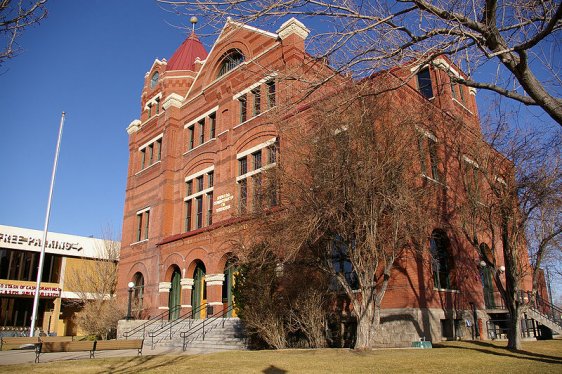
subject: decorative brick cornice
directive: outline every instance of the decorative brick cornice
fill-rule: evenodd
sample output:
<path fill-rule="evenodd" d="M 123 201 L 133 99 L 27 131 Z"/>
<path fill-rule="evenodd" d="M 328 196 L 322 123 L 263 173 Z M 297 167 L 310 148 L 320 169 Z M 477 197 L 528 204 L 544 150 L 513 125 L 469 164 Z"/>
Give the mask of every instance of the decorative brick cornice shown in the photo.
<path fill-rule="evenodd" d="M 137 119 L 136 119 L 132 121 L 126 129 L 127 133 L 130 135 L 134 133 L 139 129 L 141 125 L 141 121 Z"/>
<path fill-rule="evenodd" d="M 302 23 L 293 17 L 281 25 L 281 26 L 277 31 L 277 33 L 282 40 L 286 38 L 292 34 L 295 34 L 305 40 L 311 31 Z"/>
<path fill-rule="evenodd" d="M 166 110 L 170 107 L 175 107 L 180 108 L 183 102 L 183 98 L 180 94 L 172 93 L 164 99 L 162 106 L 164 110 Z"/>

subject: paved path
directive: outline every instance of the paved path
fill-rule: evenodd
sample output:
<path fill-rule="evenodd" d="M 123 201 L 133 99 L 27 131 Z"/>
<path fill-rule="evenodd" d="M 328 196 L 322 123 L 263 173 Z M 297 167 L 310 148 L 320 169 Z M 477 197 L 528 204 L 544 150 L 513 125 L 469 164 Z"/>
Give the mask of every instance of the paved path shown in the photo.
<path fill-rule="evenodd" d="M 0 351 L 0 365 L 6 365 L 30 363 L 34 363 L 35 357 L 35 353 L 33 349 L 22 349 L 20 350 Z M 143 356 L 154 355 L 162 355 L 167 354 L 184 355 L 208 353 L 201 350 L 193 348 L 183 352 L 181 348 L 175 347 L 158 347 L 153 350 L 149 346 L 144 346 L 142 352 Z M 83 359 L 89 359 L 89 352 L 61 352 L 59 353 L 51 353 L 41 354 L 40 359 L 40 363 L 55 361 Z M 95 358 L 122 357 L 133 357 L 137 355 L 136 350 L 129 349 L 127 350 L 101 351 L 95 353 Z"/>

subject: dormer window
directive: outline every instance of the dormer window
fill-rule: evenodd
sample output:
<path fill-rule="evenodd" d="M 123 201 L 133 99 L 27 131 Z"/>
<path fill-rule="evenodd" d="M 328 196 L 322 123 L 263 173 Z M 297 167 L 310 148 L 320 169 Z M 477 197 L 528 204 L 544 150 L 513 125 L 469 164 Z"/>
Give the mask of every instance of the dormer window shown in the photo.
<path fill-rule="evenodd" d="M 152 89 L 158 84 L 159 78 L 159 74 L 160 73 L 156 72 L 152 75 L 150 85 L 151 90 Z"/>
<path fill-rule="evenodd" d="M 221 66 L 219 70 L 218 77 L 220 77 L 232 70 L 239 65 L 244 62 L 244 56 L 238 49 L 229 50 L 229 51 L 223 56 Z"/>

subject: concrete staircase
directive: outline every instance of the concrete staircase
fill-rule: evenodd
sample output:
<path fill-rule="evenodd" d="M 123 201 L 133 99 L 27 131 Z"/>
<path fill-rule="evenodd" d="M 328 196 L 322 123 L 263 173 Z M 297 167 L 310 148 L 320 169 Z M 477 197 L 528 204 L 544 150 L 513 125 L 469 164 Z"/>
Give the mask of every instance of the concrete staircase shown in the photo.
<path fill-rule="evenodd" d="M 554 319 L 549 315 L 541 313 L 538 309 L 531 308 L 526 311 L 527 316 L 533 319 L 539 323 L 549 328 L 554 332 L 559 333 L 557 334 L 562 334 L 562 321 Z"/>
<path fill-rule="evenodd" d="M 145 338 L 145 347 L 160 348 L 165 348 L 189 350 L 193 352 L 203 353 L 236 349 L 246 349 L 246 344 L 244 332 L 240 319 L 236 318 L 212 318 L 208 319 L 185 319 L 181 321 L 177 321 L 157 323 L 133 334 L 128 336 L 128 339 L 134 339 Z"/>

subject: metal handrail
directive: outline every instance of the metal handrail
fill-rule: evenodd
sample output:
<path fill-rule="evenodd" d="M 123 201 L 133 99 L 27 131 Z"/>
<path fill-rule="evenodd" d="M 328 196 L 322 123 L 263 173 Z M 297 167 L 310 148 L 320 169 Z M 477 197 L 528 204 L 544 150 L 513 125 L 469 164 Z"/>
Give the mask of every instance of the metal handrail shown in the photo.
<path fill-rule="evenodd" d="M 164 332 L 169 330 L 169 338 L 172 339 L 172 328 L 178 324 L 189 318 L 191 315 L 191 319 L 189 322 L 190 328 L 194 318 L 193 318 L 195 314 L 199 313 L 207 307 L 207 303 L 203 303 L 196 308 L 189 311 L 184 314 L 179 316 L 178 318 L 174 320 L 169 322 L 167 326 L 162 326 L 159 330 L 153 331 L 148 333 L 148 335 L 151 339 L 151 348 L 154 349 L 155 345 L 154 338 L 160 335 Z"/>
<path fill-rule="evenodd" d="M 530 307 L 537 312 L 558 325 L 562 326 L 562 309 L 561 309 L 540 297 L 539 295 L 536 295 L 535 300 L 535 304 Z"/>
<path fill-rule="evenodd" d="M 133 335 L 141 330 L 143 331 L 143 338 L 145 335 L 146 327 L 147 327 L 153 324 L 158 321 L 161 321 L 163 326 L 164 322 L 164 319 L 167 314 L 169 318 L 169 316 L 170 312 L 174 312 L 180 309 L 182 307 L 179 305 L 177 305 L 169 309 L 150 319 L 146 322 L 130 330 L 123 333 L 123 335 L 127 341 L 129 336 Z"/>
<path fill-rule="evenodd" d="M 183 339 L 183 351 L 186 351 L 187 347 L 187 338 L 199 331 L 202 330 L 202 335 L 203 341 L 205 338 L 205 323 L 207 327 L 217 320 L 217 319 L 222 318 L 222 325 L 223 329 L 226 318 L 225 317 L 230 311 L 234 310 L 234 305 L 231 305 L 226 308 L 224 308 L 220 311 L 213 314 L 213 315 L 202 321 L 202 323 L 186 331 L 180 333 L 180 335 Z"/>

